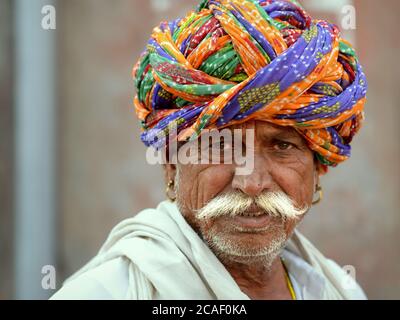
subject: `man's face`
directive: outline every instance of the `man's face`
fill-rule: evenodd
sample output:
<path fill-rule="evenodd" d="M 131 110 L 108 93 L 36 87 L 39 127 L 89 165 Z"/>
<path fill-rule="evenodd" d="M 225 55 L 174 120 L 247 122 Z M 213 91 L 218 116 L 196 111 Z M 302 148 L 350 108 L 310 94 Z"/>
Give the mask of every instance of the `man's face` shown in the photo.
<path fill-rule="evenodd" d="M 250 121 L 235 128 L 254 129 L 254 142 L 252 146 L 247 146 L 246 155 L 254 156 L 254 169 L 248 175 L 237 175 L 235 170 L 237 166 L 234 161 L 230 164 L 178 164 L 177 173 L 174 166 L 167 166 L 167 176 L 172 179 L 176 173 L 177 195 L 177 203 L 183 215 L 196 232 L 205 240 L 217 255 L 237 261 L 244 257 L 259 256 L 277 253 L 282 247 L 303 215 L 295 219 L 285 219 L 279 216 L 274 216 L 258 206 L 256 200 L 241 213 L 233 216 L 230 211 L 210 218 L 199 218 L 199 210 L 217 198 L 226 195 L 228 200 L 227 207 L 238 199 L 256 199 L 264 195 L 280 192 L 289 197 L 297 208 L 310 207 L 318 177 L 312 151 L 308 148 L 306 142 L 293 128 L 278 126 L 262 121 Z"/>

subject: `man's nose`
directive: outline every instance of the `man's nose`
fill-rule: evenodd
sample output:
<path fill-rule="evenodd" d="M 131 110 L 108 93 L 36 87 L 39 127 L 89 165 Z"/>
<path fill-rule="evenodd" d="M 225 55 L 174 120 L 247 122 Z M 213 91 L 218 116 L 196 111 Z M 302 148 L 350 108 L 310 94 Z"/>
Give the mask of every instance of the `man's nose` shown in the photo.
<path fill-rule="evenodd" d="M 232 181 L 232 188 L 241 191 L 249 196 L 254 197 L 260 195 L 264 191 L 272 191 L 273 185 L 273 179 L 271 173 L 271 165 L 269 160 L 263 155 L 258 154 L 254 152 L 254 167 L 252 171 L 248 174 L 242 175 L 235 174 Z"/>

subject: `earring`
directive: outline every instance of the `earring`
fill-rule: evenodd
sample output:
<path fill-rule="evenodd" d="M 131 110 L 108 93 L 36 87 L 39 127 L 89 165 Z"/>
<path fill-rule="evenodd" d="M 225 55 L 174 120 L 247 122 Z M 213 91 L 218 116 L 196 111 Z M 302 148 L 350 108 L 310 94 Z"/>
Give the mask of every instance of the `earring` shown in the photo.
<path fill-rule="evenodd" d="M 322 199 L 323 198 L 323 194 L 322 187 L 319 185 L 317 185 L 316 188 L 316 192 L 318 192 L 318 198 L 312 202 L 312 205 L 318 204 Z"/>
<path fill-rule="evenodd" d="M 165 192 L 167 198 L 172 202 L 174 202 L 176 199 L 176 195 L 172 196 L 171 195 L 170 193 L 173 188 L 174 184 L 174 180 L 170 179 L 167 185 Z"/>

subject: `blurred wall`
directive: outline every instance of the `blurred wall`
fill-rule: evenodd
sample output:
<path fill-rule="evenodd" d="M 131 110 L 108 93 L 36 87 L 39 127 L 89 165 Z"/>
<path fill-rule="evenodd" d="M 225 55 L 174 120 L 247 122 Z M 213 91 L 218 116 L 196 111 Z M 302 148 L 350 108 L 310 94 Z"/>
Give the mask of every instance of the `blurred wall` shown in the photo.
<path fill-rule="evenodd" d="M 58 242 L 58 278 L 60 282 L 87 262 L 97 251 L 114 225 L 123 219 L 132 216 L 140 210 L 155 205 L 164 198 L 164 185 L 161 168 L 148 165 L 145 159 L 145 149 L 139 139 L 139 129 L 131 101 L 134 93 L 131 69 L 145 45 L 153 27 L 161 21 L 182 16 L 197 4 L 198 0 L 118 0 L 71 0 L 58 2 L 57 11 L 57 23 L 59 90 L 58 179 L 59 183 Z M 357 28 L 354 32 L 358 53 L 368 77 L 370 87 L 366 112 L 367 122 L 354 142 L 352 158 L 323 177 L 324 198 L 321 204 L 313 208 L 301 226 L 302 230 L 322 252 L 342 265 L 355 265 L 357 278 L 370 298 L 400 298 L 400 252 L 395 245 L 400 241 L 399 194 L 399 131 L 396 121 L 399 117 L 395 76 L 399 70 L 396 58 L 400 54 L 395 33 L 397 23 L 396 14 L 400 9 L 400 1 L 385 0 L 384 5 L 374 0 L 354 0 L 357 11 Z M 314 16 L 338 19 L 335 13 L 325 11 L 318 7 Z M 316 1 L 303 0 L 304 7 L 315 8 Z"/>
<path fill-rule="evenodd" d="M 400 225 L 400 177 L 399 173 L 400 147 L 399 141 L 400 131 L 397 120 L 400 116 L 399 105 L 400 92 L 396 87 L 396 76 L 400 71 L 397 61 L 399 54 L 399 47 L 393 26 L 398 25 L 396 14 L 400 8 L 400 2 L 392 0 L 381 2 L 370 0 L 355 0 L 357 19 L 356 28 L 357 51 L 366 73 L 369 84 L 368 99 L 365 112 L 366 120 L 360 134 L 353 142 L 353 154 L 350 160 L 332 170 L 322 181 L 325 191 L 325 198 L 322 204 L 315 208 L 308 218 L 303 227 L 304 232 L 327 254 L 343 265 L 355 265 L 357 276 L 370 298 L 400 298 L 400 251 L 397 246 L 400 241 L 399 229 Z"/>
<path fill-rule="evenodd" d="M 11 0 L 1 0 L 0 3 L 0 300 L 6 298 L 12 297 L 13 291 L 12 279 L 13 273 L 13 236 L 12 232 L 13 226 L 13 149 L 13 140 L 14 134 L 12 102 L 13 100 L 13 75 L 12 62 L 13 48 L 12 50 L 13 40 L 12 7 Z"/>

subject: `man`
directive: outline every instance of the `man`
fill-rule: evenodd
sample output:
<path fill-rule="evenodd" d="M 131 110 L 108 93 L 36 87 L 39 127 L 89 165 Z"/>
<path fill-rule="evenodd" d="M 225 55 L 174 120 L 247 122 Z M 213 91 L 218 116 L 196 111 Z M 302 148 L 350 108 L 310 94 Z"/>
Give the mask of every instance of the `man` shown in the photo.
<path fill-rule="evenodd" d="M 314 20 L 295 2 L 280 0 L 209 0 L 202 2 L 197 10 L 186 17 L 155 28 L 146 50 L 134 69 L 137 91 L 135 106 L 143 127 L 142 142 L 157 149 L 172 150 L 174 138 L 179 148 L 169 153 L 168 162 L 164 166 L 169 200 L 161 202 L 157 208 L 145 210 L 116 226 L 97 256 L 67 282 L 53 299 L 366 299 L 362 289 L 334 262 L 324 257 L 296 228 L 310 207 L 323 196 L 318 177 L 350 156 L 350 142 L 362 124 L 366 90 L 366 80 L 352 47 L 340 38 L 338 29 L 326 21 Z M 208 129 L 220 133 L 225 129 L 229 134 L 215 144 L 215 140 L 203 139 Z M 237 157 L 229 158 L 229 154 L 243 155 L 242 146 L 251 166 L 249 171 L 241 172 L 243 165 Z M 189 149 L 191 161 L 181 161 Z M 219 162 L 203 160 L 209 160 L 218 154 Z"/>

